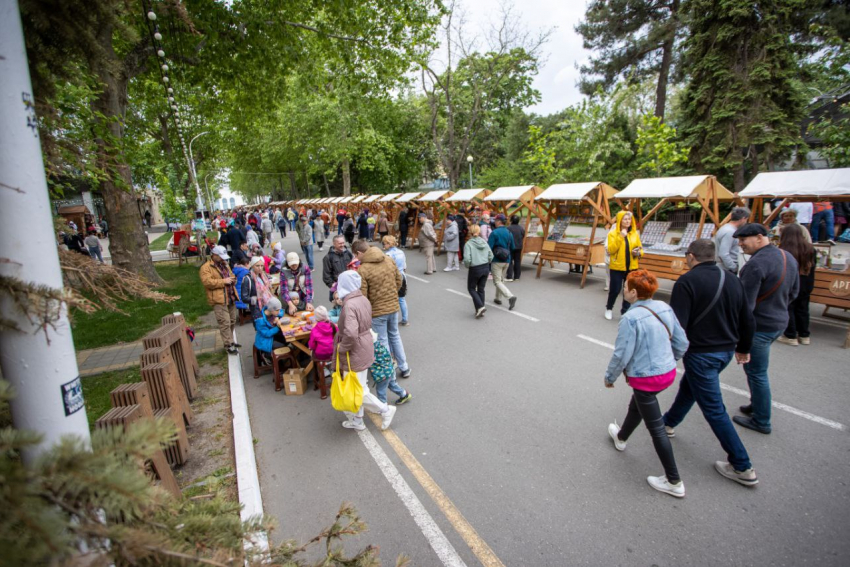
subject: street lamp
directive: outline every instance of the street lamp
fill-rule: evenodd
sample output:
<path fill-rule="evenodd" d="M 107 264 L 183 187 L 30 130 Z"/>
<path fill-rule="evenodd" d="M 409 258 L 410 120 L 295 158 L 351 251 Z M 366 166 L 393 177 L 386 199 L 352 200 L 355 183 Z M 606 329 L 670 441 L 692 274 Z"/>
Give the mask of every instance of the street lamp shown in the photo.
<path fill-rule="evenodd" d="M 205 174 L 205 190 L 207 197 L 208 203 L 208 207 L 210 211 L 210 215 L 212 215 L 213 203 L 212 194 L 209 190 L 207 180 L 212 173 Z"/>
<path fill-rule="evenodd" d="M 472 155 L 467 156 L 467 161 L 469 165 L 469 188 L 473 188 L 472 173 L 473 162 L 474 160 Z"/>
<path fill-rule="evenodd" d="M 203 217 L 203 199 L 201 195 L 201 192 L 197 177 L 192 151 L 192 144 L 197 138 L 201 136 L 210 133 L 206 131 L 200 133 L 191 139 L 189 145 L 189 153 L 191 168 L 191 172 L 197 195 L 199 210 L 200 208 Z"/>

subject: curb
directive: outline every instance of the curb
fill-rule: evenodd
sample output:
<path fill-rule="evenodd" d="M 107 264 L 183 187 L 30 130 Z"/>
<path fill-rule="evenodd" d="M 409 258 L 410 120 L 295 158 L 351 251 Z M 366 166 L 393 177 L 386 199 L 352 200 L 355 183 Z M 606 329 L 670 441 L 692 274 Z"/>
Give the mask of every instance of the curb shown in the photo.
<path fill-rule="evenodd" d="M 239 501 L 242 506 L 240 515 L 243 522 L 263 515 L 263 506 L 258 477 L 258 472 L 242 372 L 240 355 L 228 355 L 228 368 L 233 419 L 234 448 Z M 258 552 L 267 554 L 269 550 L 268 534 L 263 531 L 253 540 L 246 540 L 243 545 L 246 551 Z"/>

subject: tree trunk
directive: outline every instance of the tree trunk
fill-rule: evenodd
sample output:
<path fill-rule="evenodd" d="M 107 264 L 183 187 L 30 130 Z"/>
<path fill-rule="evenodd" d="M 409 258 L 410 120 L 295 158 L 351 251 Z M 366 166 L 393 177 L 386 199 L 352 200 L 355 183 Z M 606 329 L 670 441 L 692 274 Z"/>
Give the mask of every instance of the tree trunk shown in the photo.
<path fill-rule="evenodd" d="M 678 17 L 678 12 L 680 0 L 674 0 L 671 5 L 670 10 L 671 11 L 670 18 L 672 29 L 668 32 L 669 36 L 666 41 L 662 44 L 662 57 L 660 66 L 656 92 L 656 97 L 655 116 L 659 118 L 663 121 L 666 107 L 667 90 L 669 79 L 670 68 L 672 63 L 674 45 L 677 28 L 675 23 Z"/>
<path fill-rule="evenodd" d="M 136 194 L 133 188 L 130 168 L 119 148 L 123 137 L 124 119 L 127 103 L 127 89 L 128 79 L 112 47 L 112 29 L 108 26 L 101 30 L 98 40 L 105 52 L 92 65 L 102 85 L 102 90 L 93 103 L 94 110 L 103 116 L 98 128 L 98 135 L 95 140 L 98 148 L 98 165 L 106 173 L 100 185 L 110 231 L 109 246 L 112 264 L 143 276 L 153 283 L 164 283 L 156 272 L 150 253 L 147 236 L 144 231 Z"/>
<path fill-rule="evenodd" d="M 299 198 L 298 193 L 294 172 L 289 172 L 288 175 L 290 180 L 290 184 L 293 196 L 293 199 L 297 200 Z"/>
<path fill-rule="evenodd" d="M 345 158 L 342 162 L 341 167 L 342 167 L 343 187 L 343 196 L 350 196 L 351 190 L 351 185 L 350 164 L 349 159 Z"/>
<path fill-rule="evenodd" d="M 324 172 L 322 175 L 328 199 L 329 197 L 330 199 L 331 195 L 326 175 Z"/>
<path fill-rule="evenodd" d="M 742 161 L 734 166 L 733 170 L 734 186 L 734 192 L 737 193 L 744 189 L 746 185 L 744 171 L 744 165 Z"/>

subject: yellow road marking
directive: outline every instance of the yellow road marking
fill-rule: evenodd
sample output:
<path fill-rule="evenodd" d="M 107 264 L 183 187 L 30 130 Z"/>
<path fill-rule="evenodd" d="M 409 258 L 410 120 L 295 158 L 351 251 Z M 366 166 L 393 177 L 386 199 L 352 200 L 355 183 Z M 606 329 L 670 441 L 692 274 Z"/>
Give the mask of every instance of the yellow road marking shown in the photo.
<path fill-rule="evenodd" d="M 384 437 L 415 478 L 436 504 L 484 567 L 504 567 L 504 565 L 489 546 L 481 537 L 444 492 L 396 434 L 391 429 L 382 431 Z M 371 420 L 380 430 L 381 424 L 381 419 L 378 415 L 369 413 Z"/>

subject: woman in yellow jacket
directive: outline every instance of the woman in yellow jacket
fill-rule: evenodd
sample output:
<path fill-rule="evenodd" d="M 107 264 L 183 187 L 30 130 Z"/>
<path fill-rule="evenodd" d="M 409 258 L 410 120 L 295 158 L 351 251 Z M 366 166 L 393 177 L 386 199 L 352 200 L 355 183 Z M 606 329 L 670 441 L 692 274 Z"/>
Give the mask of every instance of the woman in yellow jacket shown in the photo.
<path fill-rule="evenodd" d="M 642 253 L 642 247 L 639 235 L 631 213 L 627 211 L 620 211 L 617 215 L 615 224 L 609 232 L 607 238 L 607 246 L 610 257 L 610 284 L 605 314 L 605 318 L 609 320 L 613 318 L 613 308 L 617 298 L 621 293 L 627 274 L 639 268 L 638 260 Z M 630 305 L 624 298 L 622 302 L 621 315 L 629 309 Z"/>

